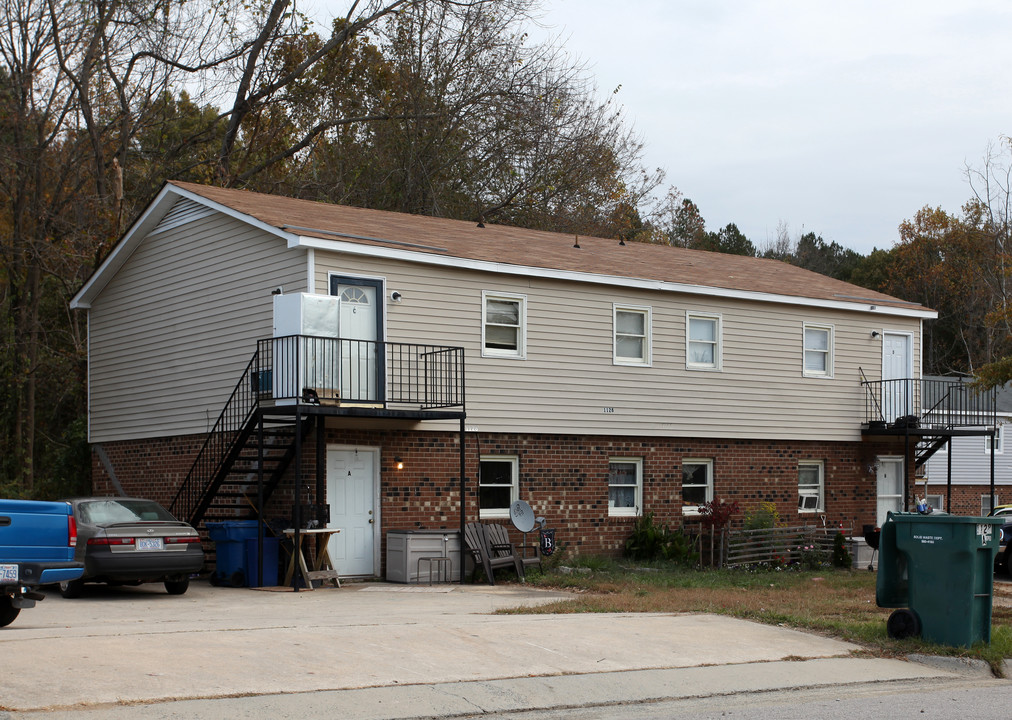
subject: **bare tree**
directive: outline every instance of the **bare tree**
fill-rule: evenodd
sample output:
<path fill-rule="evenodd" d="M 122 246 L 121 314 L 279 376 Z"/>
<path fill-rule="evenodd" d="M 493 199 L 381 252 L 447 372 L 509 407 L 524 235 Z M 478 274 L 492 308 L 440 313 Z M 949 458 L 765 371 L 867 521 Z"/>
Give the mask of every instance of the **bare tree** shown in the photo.
<path fill-rule="evenodd" d="M 237 181 L 266 190 L 286 187 L 288 193 L 393 210 L 512 223 L 532 227 L 612 233 L 637 222 L 635 210 L 662 177 L 640 167 L 641 144 L 626 126 L 613 97 L 599 100 L 586 72 L 553 44 L 529 45 L 524 28 L 538 5 L 519 0 L 509 3 L 413 3 L 369 28 L 375 45 L 360 32 L 280 91 L 274 100 L 296 126 L 297 144 L 284 140 L 267 161 L 283 160 L 285 170 L 270 171 L 263 162 L 232 172 Z M 270 127 L 272 139 L 282 133 L 263 105 L 260 112 L 247 115 L 247 131 Z M 295 56 L 294 67 L 304 68 L 303 56 L 317 57 L 317 46 L 275 54 L 275 58 Z M 275 76 L 284 76 L 285 67 L 269 70 Z"/>
<path fill-rule="evenodd" d="M 67 376 L 79 372 L 84 339 L 76 320 L 66 309 L 66 301 L 114 239 L 123 213 L 120 167 L 154 97 L 184 72 L 210 68 L 224 59 L 215 56 L 221 35 L 210 36 L 193 17 L 210 18 L 219 31 L 228 21 L 215 22 L 216 5 L 178 2 L 124 3 L 119 0 L 0 0 L 6 22 L 0 30 L 0 96 L 3 102 L 0 124 L 3 140 L 0 179 L 0 224 L 6 228 L 0 247 L 4 265 L 2 301 L 10 322 L 5 326 L 5 399 L 2 416 L 5 477 L 17 479 L 22 491 L 32 493 L 35 482 L 36 433 L 40 408 L 55 422 L 61 409 L 54 399 L 80 403 L 83 396 L 83 377 L 73 398 L 55 392 L 43 407 L 36 402 L 41 385 L 63 387 Z"/>

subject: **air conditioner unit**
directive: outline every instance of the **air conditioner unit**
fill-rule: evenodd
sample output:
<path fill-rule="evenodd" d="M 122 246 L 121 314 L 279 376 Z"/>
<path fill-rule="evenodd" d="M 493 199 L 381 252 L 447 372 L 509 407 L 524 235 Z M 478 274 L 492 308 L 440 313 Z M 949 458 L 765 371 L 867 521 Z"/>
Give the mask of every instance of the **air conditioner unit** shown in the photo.
<path fill-rule="evenodd" d="M 818 495 L 800 495 L 798 504 L 799 510 L 818 510 L 819 500 Z"/>

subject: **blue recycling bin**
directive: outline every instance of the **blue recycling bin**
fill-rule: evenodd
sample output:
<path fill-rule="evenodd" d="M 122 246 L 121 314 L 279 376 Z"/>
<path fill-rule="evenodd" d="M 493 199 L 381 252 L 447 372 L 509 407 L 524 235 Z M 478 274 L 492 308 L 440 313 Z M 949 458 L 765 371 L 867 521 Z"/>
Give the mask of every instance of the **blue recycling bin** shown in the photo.
<path fill-rule="evenodd" d="M 258 521 L 254 520 L 206 522 L 209 537 L 215 544 L 215 571 L 211 577 L 212 584 L 239 587 L 248 586 L 248 573 L 246 541 L 250 539 L 256 541 L 258 530 Z"/>
<path fill-rule="evenodd" d="M 263 558 L 262 577 L 257 577 L 260 571 L 259 544 L 258 540 L 255 536 L 245 540 L 246 579 L 248 587 L 270 587 L 278 585 L 278 570 L 279 540 L 275 537 L 263 537 Z"/>

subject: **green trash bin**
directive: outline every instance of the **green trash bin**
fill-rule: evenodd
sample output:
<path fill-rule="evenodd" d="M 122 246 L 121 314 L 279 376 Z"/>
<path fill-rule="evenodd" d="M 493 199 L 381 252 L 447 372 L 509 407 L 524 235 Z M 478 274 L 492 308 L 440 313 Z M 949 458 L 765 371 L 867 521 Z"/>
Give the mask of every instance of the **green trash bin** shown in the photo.
<path fill-rule="evenodd" d="M 890 616 L 886 627 L 891 638 L 920 637 L 930 641 L 951 646 L 969 646 L 979 641 L 990 642 L 993 592 L 993 565 L 998 546 L 1002 518 L 890 512 L 881 530 L 876 591 L 878 607 L 901 608 Z"/>

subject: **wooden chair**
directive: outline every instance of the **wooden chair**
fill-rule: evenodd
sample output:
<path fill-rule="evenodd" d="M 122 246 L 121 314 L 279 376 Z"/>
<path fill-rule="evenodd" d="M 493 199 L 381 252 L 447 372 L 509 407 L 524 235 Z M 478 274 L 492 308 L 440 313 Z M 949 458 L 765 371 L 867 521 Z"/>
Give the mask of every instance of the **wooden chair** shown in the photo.
<path fill-rule="evenodd" d="M 523 559 L 515 546 L 510 540 L 507 528 L 498 524 L 484 524 L 488 544 L 489 556 L 495 566 L 495 562 L 501 562 L 503 566 L 508 566 L 511 562 L 520 579 L 524 580 L 524 566 Z"/>
<path fill-rule="evenodd" d="M 494 570 L 501 567 L 514 567 L 519 578 L 523 579 L 524 575 L 522 560 L 509 540 L 506 529 L 498 525 L 486 525 L 479 523 L 470 523 L 465 526 L 465 544 L 474 561 L 474 569 L 472 573 L 472 583 L 476 578 L 479 567 L 483 569 L 490 585 L 495 585 Z"/>
<path fill-rule="evenodd" d="M 530 566 L 535 565 L 540 569 L 543 569 L 542 562 L 541 542 L 537 541 L 530 545 L 524 545 L 517 550 L 521 557 L 522 563 L 525 569 Z"/>

